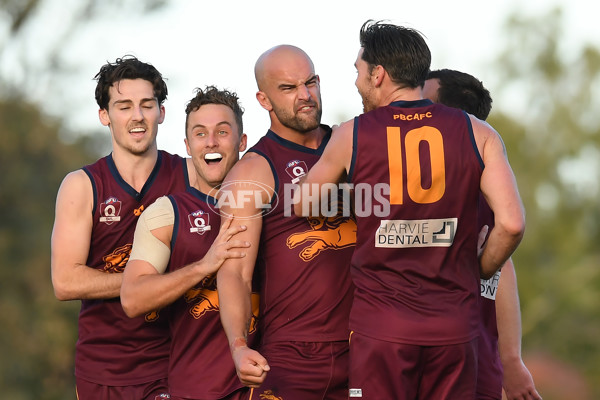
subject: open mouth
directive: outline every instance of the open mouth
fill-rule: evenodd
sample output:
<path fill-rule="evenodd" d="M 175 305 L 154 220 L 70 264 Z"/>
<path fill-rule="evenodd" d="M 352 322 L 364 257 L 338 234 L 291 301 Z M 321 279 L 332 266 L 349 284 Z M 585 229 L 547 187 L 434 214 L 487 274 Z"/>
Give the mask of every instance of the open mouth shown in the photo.
<path fill-rule="evenodd" d="M 209 165 L 211 165 L 218 164 L 223 158 L 223 156 L 221 154 L 217 153 L 209 153 L 204 156 L 204 158 L 205 162 Z"/>
<path fill-rule="evenodd" d="M 309 105 L 307 105 L 300 107 L 298 110 L 298 112 L 308 112 L 312 110 L 313 108 L 313 107 Z"/>

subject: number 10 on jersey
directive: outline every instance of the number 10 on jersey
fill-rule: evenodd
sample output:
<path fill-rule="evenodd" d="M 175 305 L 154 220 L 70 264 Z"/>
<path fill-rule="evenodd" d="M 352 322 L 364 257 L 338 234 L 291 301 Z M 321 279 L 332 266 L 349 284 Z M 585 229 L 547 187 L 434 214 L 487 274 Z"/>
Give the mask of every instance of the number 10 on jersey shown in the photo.
<path fill-rule="evenodd" d="M 405 136 L 403 144 L 400 127 L 387 127 L 387 138 L 390 186 L 390 203 L 396 205 L 404 204 L 404 187 L 406 186 L 408 196 L 414 203 L 427 204 L 433 203 L 441 199 L 445 191 L 445 164 L 443 138 L 439 130 L 430 126 L 423 126 L 409 131 Z M 422 162 L 430 162 L 431 184 L 429 188 L 424 188 L 422 182 Z M 422 142 L 426 142 L 429 152 L 429 160 L 421 160 L 419 148 Z M 406 182 L 404 182 L 404 159 L 406 163 Z"/>

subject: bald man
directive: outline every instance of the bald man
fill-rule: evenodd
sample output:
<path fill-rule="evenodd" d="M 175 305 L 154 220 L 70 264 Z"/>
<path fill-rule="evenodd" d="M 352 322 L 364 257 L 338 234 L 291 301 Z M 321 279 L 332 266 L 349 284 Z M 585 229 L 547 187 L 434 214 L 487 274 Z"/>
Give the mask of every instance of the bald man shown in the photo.
<path fill-rule="evenodd" d="M 271 123 L 267 134 L 249 150 L 227 176 L 222 188 L 226 201 L 219 204 L 223 215 L 234 215 L 234 224 L 244 224 L 247 228 L 238 239 L 250 242 L 251 246 L 244 259 L 230 260 L 223 264 L 217 278 L 222 320 L 240 380 L 248 386 L 261 389 L 252 391 L 252 399 L 274 398 L 287 400 L 334 399 L 347 399 L 348 343 L 348 320 L 353 291 L 349 265 L 356 240 L 356 226 L 354 220 L 335 212 L 328 218 L 295 217 L 290 202 L 292 189 L 320 157 L 331 135 L 331 128 L 320 123 L 322 113 L 319 78 L 308 55 L 298 47 L 281 45 L 268 50 L 260 56 L 255 65 L 255 75 L 258 87 L 257 99 L 262 107 L 268 111 Z M 261 302 L 258 331 L 262 338 L 257 352 L 247 346 L 246 335 L 252 315 L 250 298 L 253 275 L 259 278 Z"/>

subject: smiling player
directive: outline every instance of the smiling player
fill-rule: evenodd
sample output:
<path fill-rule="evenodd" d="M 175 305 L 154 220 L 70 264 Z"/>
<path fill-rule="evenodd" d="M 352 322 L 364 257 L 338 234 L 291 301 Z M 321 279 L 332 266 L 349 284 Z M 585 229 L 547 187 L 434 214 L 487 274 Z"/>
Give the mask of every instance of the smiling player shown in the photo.
<path fill-rule="evenodd" d="M 236 94 L 209 86 L 204 90 L 198 89 L 196 95 L 186 106 L 186 147 L 195 167 L 196 183 L 186 191 L 160 198 L 142 214 L 137 226 L 131 256 L 124 275 L 121 293 L 121 301 L 127 314 L 133 317 L 170 305 L 168 313 L 172 343 L 169 359 L 169 393 L 172 399 L 218 399 L 239 400 L 246 396 L 246 390 L 237 379 L 234 366 L 229 354 L 229 346 L 220 322 L 218 296 L 216 290 L 215 273 L 225 259 L 243 257 L 247 242 L 229 239 L 246 227 L 240 226 L 229 228 L 231 221 L 225 221 L 221 229 L 219 215 L 215 210 L 216 199 L 209 195 L 222 181 L 226 174 L 239 159 L 239 152 L 245 150 L 247 138 L 243 132 L 242 111 Z"/>

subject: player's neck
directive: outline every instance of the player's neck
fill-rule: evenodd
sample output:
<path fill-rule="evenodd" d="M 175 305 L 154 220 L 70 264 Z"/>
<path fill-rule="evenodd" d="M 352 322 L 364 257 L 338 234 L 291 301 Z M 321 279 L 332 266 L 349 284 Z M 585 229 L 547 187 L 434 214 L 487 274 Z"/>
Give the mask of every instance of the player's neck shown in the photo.
<path fill-rule="evenodd" d="M 313 149 L 317 149 L 320 145 L 326 133 L 324 129 L 320 126 L 313 130 L 308 132 L 300 132 L 286 127 L 280 124 L 272 123 L 270 129 L 279 136 L 287 140 L 302 146 Z"/>
<path fill-rule="evenodd" d="M 380 106 L 386 106 L 395 101 L 414 101 L 423 99 L 421 87 L 415 88 L 399 87 L 390 90 L 389 93 L 384 96 Z"/>
<path fill-rule="evenodd" d="M 202 193 L 206 195 L 215 196 L 218 189 L 205 180 L 205 179 L 196 172 L 193 174 L 194 178 L 190 180 L 190 185 Z"/>
<path fill-rule="evenodd" d="M 154 145 L 145 152 L 141 154 L 133 154 L 130 152 L 117 148 L 113 148 L 112 157 L 116 167 L 122 179 L 138 192 L 140 192 L 155 166 L 158 156 L 158 151 L 156 145 Z"/>

